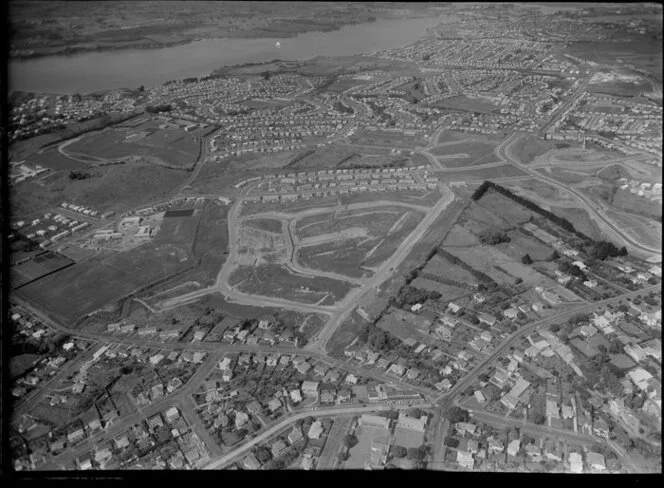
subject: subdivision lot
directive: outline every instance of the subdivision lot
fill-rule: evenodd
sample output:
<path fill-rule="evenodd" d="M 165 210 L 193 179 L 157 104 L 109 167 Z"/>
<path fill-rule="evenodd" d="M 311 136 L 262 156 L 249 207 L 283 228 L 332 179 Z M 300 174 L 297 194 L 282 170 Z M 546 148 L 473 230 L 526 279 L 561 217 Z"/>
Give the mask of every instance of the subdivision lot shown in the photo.
<path fill-rule="evenodd" d="M 426 321 L 423 317 L 401 311 L 396 310 L 391 313 L 383 316 L 380 320 L 377 325 L 380 328 L 404 341 L 408 339 L 413 339 L 419 342 L 433 345 L 436 341 L 428 332 L 430 321 Z"/>
<path fill-rule="evenodd" d="M 516 225 L 522 224 L 528 222 L 532 214 L 521 206 L 516 204 L 509 199 L 495 192 L 491 191 L 486 193 L 477 203 L 487 211 L 494 215 L 506 220 L 511 224 Z"/>
<path fill-rule="evenodd" d="M 466 270 L 449 262 L 441 256 L 436 255 L 429 261 L 422 271 L 423 274 L 441 278 L 471 285 L 475 284 L 477 280 L 473 275 Z M 451 252 L 448 248 L 447 250 Z"/>
<path fill-rule="evenodd" d="M 158 234 L 153 240 L 129 251 L 94 257 L 84 262 L 69 267 L 59 272 L 27 285 L 17 292 L 53 314 L 65 322 L 70 324 L 78 318 L 102 307 L 109 302 L 117 301 L 124 296 L 149 284 L 168 277 L 193 265 L 191 246 L 196 232 L 197 218 L 169 219 L 164 221 Z"/>
<path fill-rule="evenodd" d="M 479 245 L 479 240 L 474 234 L 463 225 L 458 224 L 454 224 L 450 230 L 444 242 L 445 247 L 468 246 Z"/>
<path fill-rule="evenodd" d="M 322 305 L 329 305 L 343 298 L 352 287 L 349 283 L 319 276 L 311 277 L 293 273 L 284 266 L 273 264 L 265 264 L 257 267 L 241 266 L 235 269 L 229 279 L 229 284 L 244 293 L 282 298 L 288 300 L 306 303 L 318 303 Z"/>
<path fill-rule="evenodd" d="M 282 223 L 278 220 L 274 219 L 262 218 L 255 218 L 257 219 L 245 220 L 244 225 L 258 229 L 264 231 L 279 234 L 282 232 Z"/>

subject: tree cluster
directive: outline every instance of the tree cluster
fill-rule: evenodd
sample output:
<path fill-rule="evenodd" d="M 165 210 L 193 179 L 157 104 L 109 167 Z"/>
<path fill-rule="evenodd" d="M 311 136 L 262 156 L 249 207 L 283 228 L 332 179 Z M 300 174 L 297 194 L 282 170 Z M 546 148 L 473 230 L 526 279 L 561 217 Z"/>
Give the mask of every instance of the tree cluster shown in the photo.
<path fill-rule="evenodd" d="M 510 238 L 508 234 L 499 230 L 488 229 L 481 231 L 478 235 L 479 241 L 486 245 L 496 245 L 505 242 L 510 242 Z"/>
<path fill-rule="evenodd" d="M 586 246 L 584 250 L 592 259 L 600 260 L 604 260 L 608 257 L 624 256 L 628 254 L 625 246 L 619 248 L 612 243 L 607 241 L 597 241 Z"/>
<path fill-rule="evenodd" d="M 396 297 L 391 297 L 391 303 L 395 306 L 402 307 L 409 307 L 417 303 L 421 303 L 430 299 L 437 299 L 442 296 L 440 292 L 433 290 L 426 290 L 406 285 L 400 289 Z"/>
<path fill-rule="evenodd" d="M 145 107 L 145 111 L 149 113 L 155 113 L 168 112 L 172 110 L 172 106 L 169 104 L 163 104 L 161 105 L 151 106 L 147 106 Z"/>

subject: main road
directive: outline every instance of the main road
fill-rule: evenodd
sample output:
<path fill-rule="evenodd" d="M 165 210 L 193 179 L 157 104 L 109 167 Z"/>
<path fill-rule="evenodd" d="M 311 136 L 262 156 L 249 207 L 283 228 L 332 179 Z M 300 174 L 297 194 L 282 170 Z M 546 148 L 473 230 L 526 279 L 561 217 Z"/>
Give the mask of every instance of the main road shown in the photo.
<path fill-rule="evenodd" d="M 610 220 L 584 195 L 575 189 L 567 186 L 559 182 L 534 171 L 528 167 L 521 164 L 512 157 L 507 149 L 522 135 L 519 133 L 515 133 L 504 141 L 496 148 L 496 152 L 500 158 L 532 176 L 534 178 L 548 183 L 571 193 L 579 199 L 587 211 L 602 223 L 614 234 L 629 247 L 638 251 L 649 253 L 661 256 L 661 248 L 657 249 L 639 243 L 629 236 L 624 233 Z"/>

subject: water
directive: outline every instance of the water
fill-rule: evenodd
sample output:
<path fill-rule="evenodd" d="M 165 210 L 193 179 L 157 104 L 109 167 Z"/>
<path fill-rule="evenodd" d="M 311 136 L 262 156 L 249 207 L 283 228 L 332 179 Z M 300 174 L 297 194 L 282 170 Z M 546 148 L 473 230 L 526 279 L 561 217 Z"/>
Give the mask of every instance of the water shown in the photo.
<path fill-rule="evenodd" d="M 203 75 L 221 67 L 247 63 L 270 61 L 274 59 L 293 61 L 304 60 L 319 56 L 343 56 L 401 47 L 412 43 L 426 34 L 426 29 L 437 25 L 443 17 L 381 20 L 371 23 L 345 26 L 334 32 L 307 32 L 293 38 L 281 39 L 272 38 L 252 39 L 227 38 L 203 40 L 183 45 L 157 49 L 142 49 L 87 53 L 69 56 L 53 56 L 23 60 L 11 60 L 9 66 L 9 78 L 10 90 L 53 93 L 88 93 L 107 89 L 147 87 L 157 85 L 169 80 Z M 279 40 L 281 48 L 274 46 Z"/>

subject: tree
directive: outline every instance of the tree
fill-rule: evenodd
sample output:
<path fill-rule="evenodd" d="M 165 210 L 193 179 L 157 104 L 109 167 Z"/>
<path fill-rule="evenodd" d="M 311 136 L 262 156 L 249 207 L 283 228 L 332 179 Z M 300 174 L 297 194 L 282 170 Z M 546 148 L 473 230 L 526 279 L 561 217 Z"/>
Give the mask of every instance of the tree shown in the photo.
<path fill-rule="evenodd" d="M 536 414 L 534 418 L 534 422 L 535 424 L 540 425 L 544 424 L 546 420 L 546 418 L 543 414 L 539 413 L 537 414 Z"/>
<path fill-rule="evenodd" d="M 555 249 L 548 258 L 549 261 L 553 261 L 559 259 L 560 257 L 560 255 Z"/>
<path fill-rule="evenodd" d="M 355 435 L 351 434 L 348 434 L 344 437 L 343 442 L 344 446 L 348 449 L 350 449 L 356 445 L 357 445 L 359 441 Z"/>
<path fill-rule="evenodd" d="M 408 448 L 407 453 L 408 459 L 415 460 L 421 460 L 424 458 L 424 454 L 420 448 Z"/>
<path fill-rule="evenodd" d="M 395 457 L 401 459 L 399 458 L 404 458 L 407 454 L 407 450 L 405 447 L 398 445 L 394 445 L 392 449 L 392 451 Z"/>
<path fill-rule="evenodd" d="M 460 441 L 453 437 L 446 437 L 444 441 L 444 445 L 448 447 L 455 448 L 459 447 Z"/>
<path fill-rule="evenodd" d="M 451 423 L 465 422 L 469 419 L 469 415 L 468 411 L 459 407 L 455 406 L 451 406 L 447 411 L 445 415 Z"/>
<path fill-rule="evenodd" d="M 526 254 L 521 258 L 521 262 L 525 265 L 529 265 L 533 263 L 532 258 L 528 255 L 530 254 Z"/>

